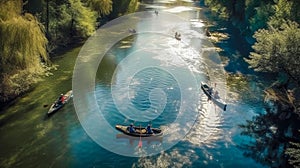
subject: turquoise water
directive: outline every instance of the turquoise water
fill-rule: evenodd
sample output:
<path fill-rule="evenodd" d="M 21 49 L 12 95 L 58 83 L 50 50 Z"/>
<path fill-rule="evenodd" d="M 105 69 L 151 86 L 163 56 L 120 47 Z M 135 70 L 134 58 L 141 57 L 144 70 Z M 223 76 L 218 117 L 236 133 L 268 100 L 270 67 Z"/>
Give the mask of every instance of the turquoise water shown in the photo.
<path fill-rule="evenodd" d="M 241 130 L 238 126 L 259 113 L 264 111 L 261 100 L 261 92 L 259 82 L 248 76 L 231 76 L 220 73 L 220 69 L 226 64 L 226 60 L 219 62 L 215 54 L 198 53 L 188 53 L 189 45 L 195 46 L 197 40 L 191 30 L 197 31 L 205 50 L 209 50 L 213 47 L 202 36 L 204 32 L 203 14 L 197 4 L 185 3 L 180 8 L 162 3 L 154 4 L 142 4 L 141 6 L 149 10 L 157 9 L 161 12 L 167 12 L 180 15 L 193 24 L 183 32 L 187 45 L 170 37 L 157 34 L 143 34 L 133 35 L 117 43 L 105 56 L 100 65 L 96 76 L 95 93 L 97 103 L 105 119 L 113 128 L 115 124 L 126 124 L 145 125 L 149 123 L 132 120 L 131 112 L 135 110 L 150 118 L 157 114 L 158 116 L 151 121 L 152 126 L 163 128 L 166 136 L 161 139 L 143 139 L 143 149 L 148 149 L 154 146 L 160 146 L 167 147 L 166 151 L 160 148 L 155 148 L 151 151 L 160 153 L 146 157 L 129 157 L 113 153 L 105 148 L 100 146 L 87 135 L 78 120 L 72 101 L 51 117 L 45 119 L 44 116 L 48 109 L 42 106 L 52 103 L 60 92 L 65 92 L 72 88 L 71 79 L 75 60 L 80 48 L 76 48 L 64 54 L 62 58 L 58 58 L 54 63 L 60 65 L 58 71 L 53 71 L 54 75 L 45 79 L 34 90 L 18 100 L 15 104 L 1 112 L 0 121 L 0 167 L 264 167 L 252 159 L 244 156 L 240 145 L 251 143 L 251 139 L 245 136 L 240 135 Z M 228 103 L 228 108 L 225 112 L 211 104 L 200 90 L 189 90 L 199 95 L 196 100 L 192 96 L 184 97 L 181 84 L 175 74 L 187 75 L 185 69 L 192 71 L 197 82 L 210 80 L 217 83 L 221 95 Z M 110 128 L 100 127 L 94 132 L 109 132 L 100 134 L 102 139 L 106 139 L 112 148 L 118 148 L 122 149 L 120 153 L 133 153 L 138 151 L 137 147 L 139 142 L 139 138 L 125 138 L 116 130 L 110 131 Z M 173 124 L 177 116 L 183 113 L 189 115 L 183 120 L 193 124 L 187 135 L 177 143 L 171 135 L 177 128 L 185 126 Z M 150 63 L 158 63 L 160 67 L 152 67 L 139 70 L 134 74 L 130 74 L 146 60 Z M 112 87 L 116 93 L 121 103 L 127 101 L 126 98 L 130 98 L 129 104 L 119 107 L 112 95 Z M 196 103 L 180 109 L 182 101 L 192 102 L 196 101 Z M 147 45 L 154 50 L 134 52 Z M 165 71 L 171 65 L 175 71 Z M 183 85 L 188 85 L 192 81 L 182 81 Z M 126 79 L 131 75 L 132 79 Z M 161 108 L 164 110 L 154 111 Z M 121 87 L 125 85 L 129 87 Z"/>

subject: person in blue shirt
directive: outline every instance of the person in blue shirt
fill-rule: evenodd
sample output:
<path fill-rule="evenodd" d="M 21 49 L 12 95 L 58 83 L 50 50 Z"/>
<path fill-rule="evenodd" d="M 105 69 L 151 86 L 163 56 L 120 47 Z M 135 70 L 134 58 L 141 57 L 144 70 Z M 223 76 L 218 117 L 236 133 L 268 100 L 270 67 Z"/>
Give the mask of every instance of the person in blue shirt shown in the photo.
<path fill-rule="evenodd" d="M 147 134 L 153 134 L 153 132 L 149 123 L 146 129 Z"/>
<path fill-rule="evenodd" d="M 136 133 L 136 130 L 134 129 L 133 124 L 130 124 L 129 128 L 128 126 L 128 131 L 131 133 Z"/>

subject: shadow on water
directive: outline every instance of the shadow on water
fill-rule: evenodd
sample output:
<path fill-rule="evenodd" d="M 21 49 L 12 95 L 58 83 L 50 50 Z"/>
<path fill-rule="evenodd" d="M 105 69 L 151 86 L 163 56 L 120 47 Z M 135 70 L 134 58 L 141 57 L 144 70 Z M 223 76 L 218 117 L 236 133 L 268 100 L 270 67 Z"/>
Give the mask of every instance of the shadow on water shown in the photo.
<path fill-rule="evenodd" d="M 121 62 L 131 51 L 132 53 L 132 45 L 136 39 L 136 37 L 134 36 L 130 36 L 122 40 L 114 46 L 112 48 L 108 53 L 106 53 L 98 67 L 99 67 L 97 71 L 96 78 L 98 84 L 102 84 L 108 86 L 110 86 L 113 79 L 112 78 L 113 75 L 119 62 Z"/>
<path fill-rule="evenodd" d="M 219 53 L 221 57 L 226 57 L 227 63 L 224 69 L 228 72 L 227 77 L 227 86 L 229 90 L 228 95 L 229 99 L 241 100 L 242 102 L 262 104 L 263 108 L 259 111 L 256 111 L 257 115 L 238 126 L 242 130 L 241 135 L 245 136 L 245 140 L 238 147 L 244 151 L 243 155 L 254 159 L 265 166 L 276 167 L 291 167 L 290 163 L 288 163 L 289 156 L 285 153 L 290 146 L 293 146 L 288 142 L 300 142 L 299 124 L 297 120 L 298 116 L 291 112 L 294 110 L 288 109 L 288 111 L 278 109 L 278 111 L 274 110 L 278 108 L 278 104 L 263 103 L 265 94 L 261 91 L 274 82 L 275 74 L 254 72 L 252 69 L 248 68 L 248 64 L 243 60 L 248 57 L 253 50 L 241 33 L 239 29 L 235 28 L 230 21 L 225 21 L 219 18 L 208 11 L 205 11 L 208 20 L 212 20 L 219 23 L 211 22 L 209 29 L 211 33 L 217 36 L 225 35 L 225 37 L 216 42 L 214 44 L 222 49 Z M 246 112 L 251 112 L 248 108 Z M 294 155 L 297 150 L 294 150 Z M 235 94 L 237 93 L 244 93 L 242 94 Z"/>
<path fill-rule="evenodd" d="M 244 150 L 244 156 L 251 157 L 260 162 L 268 166 L 275 167 L 291 167 L 290 163 L 288 163 L 289 156 L 285 153 L 290 146 L 289 142 L 300 142 L 300 133 L 299 131 L 300 127 L 298 117 L 299 117 L 296 113 L 292 113 L 293 109 L 291 108 L 287 108 L 288 106 L 278 102 L 275 104 L 274 102 L 268 101 L 265 106 L 266 112 L 252 118 L 251 120 L 247 120 L 245 124 L 239 125 L 243 130 L 241 134 L 247 136 L 251 138 L 250 142 L 241 145 L 240 148 Z"/>
<path fill-rule="evenodd" d="M 239 72 L 243 74 L 253 74 L 254 72 L 253 70 L 248 68 L 248 64 L 244 60 L 244 58 L 247 58 L 252 50 L 251 46 L 241 34 L 240 30 L 233 25 L 230 21 L 220 18 L 217 14 L 213 13 L 207 9 L 204 9 L 202 12 L 204 16 L 206 16 L 205 20 L 209 20 L 208 25 L 208 31 L 215 37 L 211 37 L 216 40 L 214 43 L 215 46 L 221 48 L 221 51 L 219 51 L 220 56 L 228 58 L 228 63 L 225 67 L 225 71 L 235 73 Z"/>

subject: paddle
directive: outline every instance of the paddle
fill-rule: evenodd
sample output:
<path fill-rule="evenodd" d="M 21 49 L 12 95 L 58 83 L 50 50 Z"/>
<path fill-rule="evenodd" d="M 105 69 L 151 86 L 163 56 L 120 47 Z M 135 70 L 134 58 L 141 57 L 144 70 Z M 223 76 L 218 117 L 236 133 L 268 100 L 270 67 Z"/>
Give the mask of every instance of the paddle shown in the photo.
<path fill-rule="evenodd" d="M 139 148 L 142 148 L 142 142 L 141 135 L 142 131 L 141 128 L 141 124 L 140 126 L 140 139 L 138 145 Z"/>

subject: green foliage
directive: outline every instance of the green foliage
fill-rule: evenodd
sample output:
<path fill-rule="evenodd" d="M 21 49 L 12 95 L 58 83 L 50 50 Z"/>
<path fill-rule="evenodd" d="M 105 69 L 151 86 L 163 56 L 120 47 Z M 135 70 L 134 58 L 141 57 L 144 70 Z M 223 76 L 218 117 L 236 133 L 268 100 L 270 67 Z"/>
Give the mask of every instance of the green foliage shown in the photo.
<path fill-rule="evenodd" d="M 265 0 L 261 1 L 255 0 L 234 0 L 230 1 L 222 0 L 205 0 L 205 4 L 209 6 L 211 10 L 217 12 L 221 17 L 230 19 L 230 20 L 234 21 L 237 26 L 243 31 L 247 30 L 252 36 L 254 32 L 262 28 L 267 28 L 268 24 L 272 25 L 274 27 L 279 27 L 287 20 L 296 21 L 294 22 L 300 23 L 300 0 Z M 236 22 L 237 21 L 240 23 L 236 24 Z"/>
<path fill-rule="evenodd" d="M 222 0 L 205 0 L 205 5 L 208 5 L 212 11 L 221 14 L 219 15 L 225 18 L 229 18 L 230 14 L 229 16 L 229 12 L 227 8 L 229 3 L 228 4 L 229 0 L 226 4 L 226 2 Z"/>
<path fill-rule="evenodd" d="M 110 15 L 111 18 L 113 19 L 128 13 L 135 12 L 137 8 L 138 2 L 137 0 L 113 0 L 112 11 Z"/>
<path fill-rule="evenodd" d="M 293 13 L 291 13 L 292 9 L 293 3 L 292 1 L 282 0 L 278 0 L 278 2 L 274 5 L 273 6 L 275 12 L 273 16 L 270 16 L 270 20 L 269 24 L 276 28 L 280 27 L 281 25 L 285 23 L 286 20 L 290 20 L 294 21 L 293 17 Z"/>
<path fill-rule="evenodd" d="M 50 38 L 52 43 L 57 44 L 63 44 L 65 45 L 71 41 L 73 37 L 86 38 L 89 36 L 95 31 L 96 23 L 96 13 L 89 8 L 84 5 L 80 0 L 66 0 L 66 2 L 64 3 L 53 1 L 50 2 L 49 7 L 50 14 L 49 27 L 49 32 Z"/>
<path fill-rule="evenodd" d="M 85 0 L 87 3 L 89 7 L 98 12 L 99 15 L 108 15 L 112 10 L 112 0 Z"/>
<path fill-rule="evenodd" d="M 0 37 L 0 82 L 0 101 L 4 101 L 21 93 L 28 89 L 31 84 L 37 79 L 39 75 L 42 75 L 45 69 L 41 61 L 48 62 L 48 59 L 46 50 L 47 40 L 44 34 L 44 28 L 33 15 L 26 13 L 20 16 L 21 12 L 20 1 L 15 1 L 11 0 L 1 4 Z"/>
<path fill-rule="evenodd" d="M 11 0 L 0 0 L 0 20 L 7 20 L 9 19 L 20 15 L 22 10 L 22 1 L 18 0 L 13 1 Z"/>
<path fill-rule="evenodd" d="M 0 22 L 0 37 L 1 35 L 0 44 L 0 49 L 1 57 L 0 61 L 1 67 L 1 72 L 6 73 L 16 69 L 24 69 L 28 68 L 32 69 L 32 73 L 37 70 L 42 66 L 35 66 L 40 64 L 41 58 L 44 60 L 47 60 L 47 56 L 46 49 L 47 40 L 44 35 L 42 27 L 36 19 L 35 17 L 30 14 L 26 14 L 23 16 L 15 17 L 9 20 Z"/>
<path fill-rule="evenodd" d="M 265 28 L 267 25 L 268 20 L 269 22 L 269 17 L 273 15 L 274 13 L 273 6 L 270 4 L 266 4 L 266 5 L 258 7 L 255 8 L 256 13 L 251 17 L 249 22 L 250 24 L 250 28 L 252 32 L 254 32 L 262 28 Z"/>
<path fill-rule="evenodd" d="M 51 2 L 50 1 L 49 9 L 50 13 L 49 26 L 49 30 L 50 42 L 56 44 L 54 45 L 61 44 L 67 44 L 70 40 L 70 29 L 71 31 L 70 25 L 72 18 L 68 10 L 69 10 L 67 5 L 64 4 L 57 7 L 55 3 Z"/>
<path fill-rule="evenodd" d="M 125 13 L 131 13 L 135 12 L 138 8 L 138 0 L 131 0 L 128 6 L 127 12 Z"/>
<path fill-rule="evenodd" d="M 76 34 L 80 36 L 85 38 L 89 36 L 95 31 L 96 21 L 96 14 L 90 9 L 84 6 L 80 0 L 69 0 L 70 6 L 70 13 L 72 17 L 71 23 L 71 29 L 74 31 L 76 31 Z"/>
<path fill-rule="evenodd" d="M 300 142 L 294 143 L 296 142 L 290 142 L 289 146 L 290 145 L 286 150 L 285 153 L 286 154 L 289 156 L 289 164 L 290 164 L 296 167 L 300 167 Z"/>
<path fill-rule="evenodd" d="M 300 71 L 299 67 L 300 65 L 300 32 L 299 25 L 294 22 L 287 21 L 287 22 L 283 24 L 280 28 L 274 28 L 270 27 L 268 30 L 262 29 L 256 32 L 254 36 L 257 41 L 253 46 L 255 52 L 251 52 L 250 59 L 245 60 L 250 64 L 250 67 L 258 71 L 271 72 L 278 72 L 283 71 L 291 78 L 298 82 L 300 81 L 300 75 L 299 77 Z"/>

